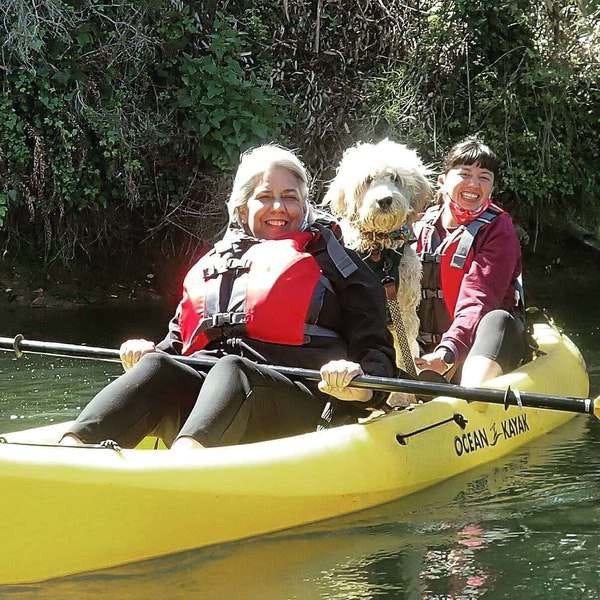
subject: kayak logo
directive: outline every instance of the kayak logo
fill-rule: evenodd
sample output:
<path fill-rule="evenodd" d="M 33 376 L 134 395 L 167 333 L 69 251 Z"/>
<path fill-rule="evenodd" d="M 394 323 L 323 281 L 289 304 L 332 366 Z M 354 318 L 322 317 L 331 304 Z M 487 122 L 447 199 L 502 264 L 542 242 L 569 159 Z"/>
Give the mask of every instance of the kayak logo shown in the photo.
<path fill-rule="evenodd" d="M 530 430 L 527 420 L 527 415 L 523 414 L 518 416 L 507 419 L 501 422 L 501 431 L 498 433 L 496 423 L 493 423 L 491 429 L 493 436 L 490 446 L 495 446 L 500 438 L 508 439 Z"/>
<path fill-rule="evenodd" d="M 526 413 L 515 417 L 511 417 L 502 421 L 499 426 L 494 422 L 489 429 L 489 436 L 486 428 L 477 429 L 471 432 L 466 432 L 459 436 L 454 436 L 454 446 L 457 456 L 471 453 L 486 447 L 492 447 L 497 445 L 501 439 L 509 439 L 530 430 Z"/>

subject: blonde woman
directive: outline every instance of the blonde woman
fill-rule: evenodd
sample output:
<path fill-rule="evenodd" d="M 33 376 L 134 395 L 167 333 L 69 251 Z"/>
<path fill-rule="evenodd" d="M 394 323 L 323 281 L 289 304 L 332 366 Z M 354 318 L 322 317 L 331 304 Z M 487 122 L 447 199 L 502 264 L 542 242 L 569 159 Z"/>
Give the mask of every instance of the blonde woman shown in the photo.
<path fill-rule="evenodd" d="M 242 156 L 228 204 L 230 223 L 224 238 L 186 274 L 182 298 L 165 339 L 157 345 L 147 340 L 129 340 L 121 346 L 121 359 L 126 373 L 101 391 L 88 405 L 62 440 L 65 444 L 95 443 L 111 438 L 124 447 L 133 447 L 150 432 L 158 435 L 175 450 L 242 443 L 297 434 L 315 430 L 327 400 L 342 401 L 351 414 L 385 403 L 385 395 L 349 386 L 353 377 L 362 374 L 394 376 L 394 350 L 386 325 L 385 295 L 379 283 L 358 257 L 339 243 L 333 225 L 316 221 L 308 201 L 308 175 L 303 164 L 292 152 L 270 144 L 251 151 Z M 322 381 L 317 385 L 297 383 L 262 365 L 276 364 L 321 370 Z M 220 359 L 208 372 L 199 372 L 172 359 L 171 355 L 209 355 Z"/>

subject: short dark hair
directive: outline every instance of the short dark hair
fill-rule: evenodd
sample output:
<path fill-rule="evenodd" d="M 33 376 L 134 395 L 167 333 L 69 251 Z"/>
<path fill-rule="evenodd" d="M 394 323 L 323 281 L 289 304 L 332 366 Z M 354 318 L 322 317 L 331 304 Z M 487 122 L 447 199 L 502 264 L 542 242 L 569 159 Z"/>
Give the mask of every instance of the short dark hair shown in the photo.
<path fill-rule="evenodd" d="M 457 166 L 462 165 L 477 165 L 481 168 L 489 170 L 497 177 L 499 169 L 499 163 L 496 155 L 491 148 L 475 137 L 469 137 L 454 145 L 449 152 L 444 162 L 443 166 L 444 174 Z"/>

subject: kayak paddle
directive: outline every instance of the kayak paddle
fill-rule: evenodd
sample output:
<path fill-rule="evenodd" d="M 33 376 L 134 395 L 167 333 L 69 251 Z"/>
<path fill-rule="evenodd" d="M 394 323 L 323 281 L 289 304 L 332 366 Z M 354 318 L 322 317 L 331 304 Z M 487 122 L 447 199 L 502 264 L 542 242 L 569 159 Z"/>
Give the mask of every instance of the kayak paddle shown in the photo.
<path fill-rule="evenodd" d="M 370 376 L 366 375 L 354 378 L 352 382 L 353 387 L 389 392 L 400 392 L 418 395 L 442 396 L 502 405 L 506 408 L 510 405 L 580 413 L 593 415 L 600 420 L 600 395 L 594 399 L 557 396 L 508 389 L 502 390 L 483 388 L 468 388 L 454 384 Z M 63 357 L 69 357 L 92 360 L 102 360 L 120 363 L 119 351 L 115 349 L 49 342 L 25 340 L 21 334 L 13 338 L 0 337 L 0 351 L 14 351 L 19 358 L 23 352 Z M 264 365 L 293 380 L 298 379 L 319 382 L 321 378 L 319 371 L 292 367 Z M 173 359 L 193 367 L 210 368 L 218 359 L 210 357 L 195 358 L 175 355 L 170 355 Z"/>

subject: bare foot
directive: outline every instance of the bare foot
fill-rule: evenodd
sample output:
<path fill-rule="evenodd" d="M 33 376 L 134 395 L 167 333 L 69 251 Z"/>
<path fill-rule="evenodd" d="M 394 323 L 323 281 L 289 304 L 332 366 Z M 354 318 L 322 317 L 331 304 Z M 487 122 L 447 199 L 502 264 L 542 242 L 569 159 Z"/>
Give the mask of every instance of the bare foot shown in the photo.
<path fill-rule="evenodd" d="M 172 445 L 170 450 L 185 450 L 203 448 L 205 447 L 193 438 L 189 437 L 181 437 L 177 439 Z"/>
<path fill-rule="evenodd" d="M 75 446 L 81 446 L 86 445 L 79 438 L 72 434 L 67 433 L 63 436 L 59 442 L 60 445 Z"/>

